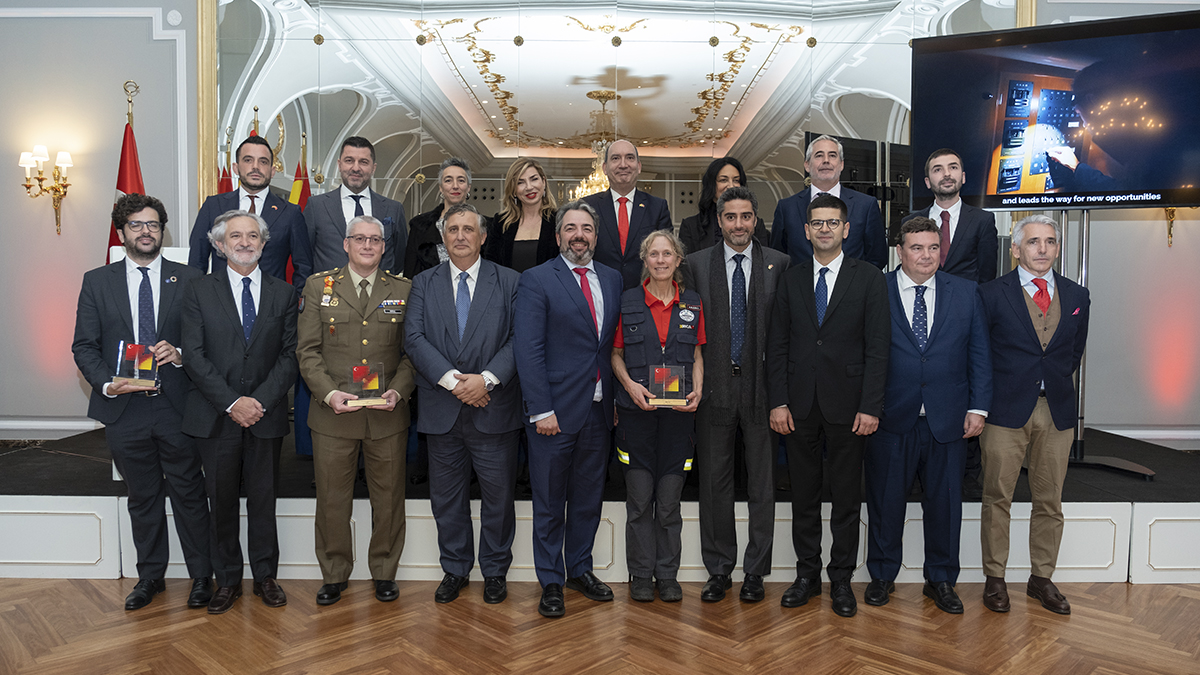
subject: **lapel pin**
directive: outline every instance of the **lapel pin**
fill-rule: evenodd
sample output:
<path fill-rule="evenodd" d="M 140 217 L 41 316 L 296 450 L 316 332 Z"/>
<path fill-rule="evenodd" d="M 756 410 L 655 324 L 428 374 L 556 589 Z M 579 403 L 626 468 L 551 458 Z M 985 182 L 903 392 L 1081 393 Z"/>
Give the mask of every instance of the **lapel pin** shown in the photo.
<path fill-rule="evenodd" d="M 278 209 L 277 205 L 272 205 L 271 208 L 273 211 Z"/>
<path fill-rule="evenodd" d="M 1080 310 L 1080 308 L 1076 308 L 1073 313 L 1072 315 L 1074 316 L 1079 314 Z"/>
<path fill-rule="evenodd" d="M 178 280 L 176 276 L 172 276 L 165 282 L 168 283 L 174 283 Z"/>
<path fill-rule="evenodd" d="M 774 266 L 773 264 L 768 264 L 767 268 L 768 270 L 772 270 Z"/>

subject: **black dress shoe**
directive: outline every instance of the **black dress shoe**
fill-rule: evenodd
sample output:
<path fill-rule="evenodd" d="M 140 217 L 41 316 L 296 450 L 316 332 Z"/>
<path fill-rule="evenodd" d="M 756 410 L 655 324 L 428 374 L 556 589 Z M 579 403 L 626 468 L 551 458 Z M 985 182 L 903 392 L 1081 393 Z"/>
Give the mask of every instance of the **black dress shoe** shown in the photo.
<path fill-rule="evenodd" d="M 857 604 L 849 580 L 831 581 L 830 592 L 831 603 L 833 611 L 840 616 L 845 617 L 851 617 L 855 615 L 857 610 Z"/>
<path fill-rule="evenodd" d="M 243 595 L 242 586 L 239 582 L 237 585 L 219 587 L 208 604 L 208 614 L 223 614 L 230 610 L 233 606 L 236 600 Z"/>
<path fill-rule="evenodd" d="M 551 583 L 544 586 L 538 609 L 539 614 L 546 617 L 562 617 L 565 613 L 565 604 L 562 586 L 556 583 Z"/>
<path fill-rule="evenodd" d="M 506 578 L 503 576 L 484 577 L 484 588 L 483 597 L 486 604 L 498 604 L 503 602 L 507 597 L 507 591 Z"/>
<path fill-rule="evenodd" d="M 285 606 L 287 602 L 286 594 L 274 578 L 266 577 L 260 582 L 257 581 L 253 583 L 252 593 L 256 596 L 261 597 L 264 605 L 274 608 Z"/>
<path fill-rule="evenodd" d="M 923 595 L 934 600 L 936 606 L 943 611 L 952 614 L 961 614 L 965 611 L 963 605 L 952 586 L 947 582 L 941 582 L 933 583 L 926 581 L 923 588 Z"/>
<path fill-rule="evenodd" d="M 652 577 L 642 577 L 632 576 L 630 580 L 629 590 L 631 599 L 638 602 L 653 602 L 655 595 L 655 589 Z"/>
<path fill-rule="evenodd" d="M 895 591 L 895 587 L 893 581 L 886 581 L 877 579 L 873 579 L 866 588 L 864 595 L 864 600 L 868 605 L 877 606 L 883 606 L 889 603 L 890 597 L 890 593 Z"/>
<path fill-rule="evenodd" d="M 658 579 L 655 584 L 658 592 L 659 599 L 664 602 L 679 602 L 683 596 L 681 587 L 676 579 Z"/>
<path fill-rule="evenodd" d="M 127 597 L 125 603 L 125 609 L 129 611 L 140 609 L 149 604 L 155 594 L 165 591 L 165 581 L 161 579 L 156 580 L 146 579 L 139 579 L 133 590 Z"/>
<path fill-rule="evenodd" d="M 193 609 L 206 608 L 213 594 L 211 578 L 197 578 L 193 580 L 192 588 L 187 601 L 187 607 Z"/>
<path fill-rule="evenodd" d="M 781 599 L 781 605 L 784 607 L 792 608 L 805 605 L 811 597 L 815 597 L 821 595 L 821 582 L 819 578 L 798 578 L 785 592 Z"/>
<path fill-rule="evenodd" d="M 465 588 L 469 582 L 468 577 L 446 573 L 441 583 L 435 592 L 435 602 L 442 604 L 451 602 L 457 598 L 461 589 Z"/>
<path fill-rule="evenodd" d="M 763 584 L 763 577 L 760 575 L 753 575 L 747 574 L 740 591 L 739 597 L 742 602 L 754 603 L 762 601 L 765 596 L 765 592 Z"/>
<path fill-rule="evenodd" d="M 375 596 L 378 601 L 383 602 L 389 602 L 397 600 L 399 595 L 399 591 L 397 583 L 393 580 L 374 580 L 375 590 Z"/>
<path fill-rule="evenodd" d="M 611 588 L 595 576 L 593 572 L 589 570 L 579 576 L 567 580 L 566 587 L 580 592 L 589 599 L 597 601 L 612 601 L 614 597 Z"/>
<path fill-rule="evenodd" d="M 702 590 L 701 596 L 701 600 L 705 602 L 719 602 L 725 598 L 726 591 L 732 588 L 732 581 L 730 575 L 716 574 L 710 576 Z"/>
<path fill-rule="evenodd" d="M 1058 614 L 1069 615 L 1071 611 L 1069 602 L 1061 593 L 1049 578 L 1031 575 L 1027 583 L 1027 595 L 1040 601 L 1043 607 Z"/>
<path fill-rule="evenodd" d="M 347 590 L 348 582 L 340 582 L 336 583 L 324 584 L 319 590 L 316 596 L 316 604 L 324 606 L 334 604 L 341 598 L 341 591 Z"/>

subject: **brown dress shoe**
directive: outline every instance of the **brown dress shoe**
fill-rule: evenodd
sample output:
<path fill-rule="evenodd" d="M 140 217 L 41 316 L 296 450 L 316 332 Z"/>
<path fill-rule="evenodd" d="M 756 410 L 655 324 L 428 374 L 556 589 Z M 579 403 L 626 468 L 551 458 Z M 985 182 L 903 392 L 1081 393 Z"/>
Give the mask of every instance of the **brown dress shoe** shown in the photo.
<path fill-rule="evenodd" d="M 253 595 L 261 597 L 264 605 L 274 608 L 285 606 L 287 603 L 286 595 L 282 589 L 274 578 L 266 577 L 260 582 L 256 581 L 253 585 Z"/>
<path fill-rule="evenodd" d="M 1071 613 L 1070 605 L 1066 598 L 1060 593 L 1052 581 L 1048 578 L 1031 575 L 1027 583 L 1027 595 L 1040 601 L 1043 607 L 1058 614 L 1067 615 Z"/>
<path fill-rule="evenodd" d="M 222 614 L 230 610 L 233 606 L 235 601 L 243 595 L 242 587 L 240 583 L 234 586 L 219 587 L 209 603 L 207 611 L 210 614 Z"/>
<path fill-rule="evenodd" d="M 1010 611 L 1010 602 L 1005 581 L 1003 577 L 997 577 L 987 576 L 983 596 L 983 601 L 986 608 L 992 611 L 1002 613 Z"/>

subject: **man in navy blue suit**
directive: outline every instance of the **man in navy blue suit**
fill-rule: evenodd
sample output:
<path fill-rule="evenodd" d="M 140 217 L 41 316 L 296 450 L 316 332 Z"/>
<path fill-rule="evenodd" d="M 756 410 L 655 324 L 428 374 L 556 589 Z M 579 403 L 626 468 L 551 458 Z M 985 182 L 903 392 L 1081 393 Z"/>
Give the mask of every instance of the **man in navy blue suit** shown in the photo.
<path fill-rule="evenodd" d="M 304 218 L 298 207 L 274 195 L 269 188 L 274 173 L 272 148 L 261 136 L 251 136 L 241 143 L 236 150 L 234 172 L 239 178 L 239 189 L 211 196 L 206 199 L 199 212 L 189 238 L 189 265 L 208 273 L 210 258 L 214 266 L 226 265 L 225 259 L 214 255 L 214 249 L 207 236 L 217 217 L 229 211 L 242 210 L 258 215 L 266 221 L 270 232 L 270 237 L 264 250 L 259 265 L 264 273 L 285 281 L 288 258 L 292 258 L 293 284 L 299 293 L 306 279 L 312 272 L 312 254 Z"/>
<path fill-rule="evenodd" d="M 642 262 L 639 256 L 641 243 L 651 231 L 674 228 L 666 200 L 636 189 L 636 183 L 642 169 L 637 149 L 630 141 L 616 140 L 606 148 L 604 168 L 611 189 L 587 196 L 583 200 L 598 214 L 595 260 L 621 273 L 624 289 L 634 288 L 641 283 Z"/>
<path fill-rule="evenodd" d="M 773 219 L 771 231 L 771 247 L 791 255 L 793 267 L 813 258 L 813 248 L 805 232 L 809 203 L 820 194 L 830 194 L 841 199 L 847 205 L 849 226 L 842 248 L 846 256 L 863 260 L 882 269 L 887 263 L 887 242 L 881 214 L 876 198 L 840 185 L 840 175 L 844 167 L 843 147 L 837 139 L 824 134 L 814 140 L 806 149 L 805 168 L 811 178 L 812 186 L 778 202 Z"/>
<path fill-rule="evenodd" d="M 592 549 L 600 517 L 610 434 L 614 421 L 611 356 L 622 288 L 620 273 L 594 260 L 598 220 L 595 210 L 580 200 L 564 204 L 556 214 L 556 235 L 562 255 L 523 273 L 517 286 L 514 352 L 521 386 L 529 447 L 530 478 L 533 495 L 533 550 L 537 575 L 543 591 L 538 610 L 543 616 L 556 617 L 565 614 L 563 585 L 581 592 L 591 600 L 612 601 L 612 590 L 593 574 Z"/>
<path fill-rule="evenodd" d="M 1047 216 L 1033 215 L 1013 226 L 1011 252 L 1019 268 L 979 288 L 987 318 L 992 352 L 994 400 L 981 438 L 984 492 L 981 510 L 982 565 L 985 574 L 984 605 L 995 612 L 1008 612 L 1010 607 L 1005 578 L 1009 549 L 1010 508 L 1014 489 L 1026 458 L 1032 501 L 1029 534 L 1031 572 L 1025 592 L 1054 613 L 1070 614 L 1070 604 L 1049 579 L 1055 570 L 1063 528 L 1061 493 L 1077 420 L 1077 395 L 1073 375 L 1079 367 L 1086 345 L 1090 304 L 1089 291 L 1052 270 L 1060 250 L 1061 228 Z"/>
<path fill-rule="evenodd" d="M 906 499 L 915 477 L 919 475 L 925 490 L 922 505 L 925 550 L 924 593 L 943 611 L 960 615 L 964 608 L 954 589 L 959 572 L 959 549 L 962 511 L 961 486 L 967 438 L 981 434 L 991 401 L 991 364 L 984 313 L 975 282 L 960 279 L 940 270 L 940 228 L 929 218 L 913 218 L 901 227 L 897 249 L 901 267 L 886 275 L 892 325 L 885 404 L 878 431 L 870 438 L 864 460 L 868 514 L 868 568 L 872 579 L 863 596 L 868 605 L 886 605 L 902 562 L 902 537 L 906 516 Z"/>

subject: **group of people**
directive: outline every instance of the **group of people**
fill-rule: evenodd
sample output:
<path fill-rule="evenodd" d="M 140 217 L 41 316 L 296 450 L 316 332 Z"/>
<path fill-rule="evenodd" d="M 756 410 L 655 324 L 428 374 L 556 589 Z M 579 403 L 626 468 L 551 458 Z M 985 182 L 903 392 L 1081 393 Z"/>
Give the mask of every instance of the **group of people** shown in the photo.
<path fill-rule="evenodd" d="M 477 559 L 487 604 L 505 601 L 514 534 L 518 446 L 526 445 L 533 506 L 533 552 L 544 617 L 563 616 L 567 588 L 595 601 L 612 601 L 613 590 L 593 573 L 592 551 L 611 456 L 622 466 L 627 496 L 626 552 L 633 601 L 679 601 L 683 486 L 694 461 L 698 469 L 704 602 L 724 600 L 738 561 L 733 499 L 739 457 L 744 461 L 749 517 L 740 600 L 761 602 L 773 554 L 776 452 L 783 436 L 790 476 L 797 575 L 780 604 L 796 608 L 821 593 L 821 495 L 830 496 L 832 543 L 827 569 L 833 611 L 851 617 L 858 608 L 849 580 L 856 566 L 864 468 L 869 519 L 867 604 L 886 605 L 899 569 L 906 500 L 917 476 L 923 489 L 926 595 L 947 613 L 964 611 L 956 592 L 963 480 L 970 438 L 982 435 L 984 605 L 1007 612 L 1008 507 L 1026 454 L 1034 502 L 1030 539 L 1033 572 L 1026 591 L 1054 612 L 1070 610 L 1051 580 L 1062 532 L 1061 489 L 1076 414 L 1073 380 L 1087 338 L 1088 292 L 1052 270 L 1062 232 L 1053 220 L 1035 215 L 1014 225 L 1012 251 L 1019 268 L 997 280 L 995 218 L 961 202 L 962 161 L 953 150 L 937 150 L 925 165 L 935 204 L 903 223 L 896 249 L 901 266 L 886 275 L 887 242 L 874 199 L 840 184 L 842 144 L 827 135 L 809 144 L 804 162 L 813 186 L 779 202 L 769 236 L 737 159 L 715 159 L 703 176 L 700 212 L 674 232 L 667 202 L 636 188 L 641 166 L 636 145 L 619 139 L 604 151 L 610 189 L 558 207 L 539 162 L 522 157 L 506 173 L 502 211 L 488 219 L 468 203 L 472 173 L 460 158 L 443 161 L 437 178 L 441 204 L 407 223 L 401 205 L 370 190 L 376 160 L 369 140 L 351 136 L 340 149 L 341 188 L 311 199 L 303 212 L 269 193 L 274 155 L 265 140 L 251 136 L 236 151 L 240 189 L 207 199 L 192 230 L 189 267 L 164 260 L 160 252 L 167 213 L 153 196 L 125 195 L 112 211 L 127 258 L 84 275 L 73 348 L 76 362 L 93 389 L 88 415 L 104 423 L 115 464 L 127 482 L 139 577 L 125 608 L 138 610 L 163 590 L 167 559 L 165 497 L 169 494 L 192 586 L 187 606 L 225 613 L 242 594 L 243 555 L 238 536 L 241 485 L 245 489 L 252 591 L 272 608 L 288 602 L 279 582 L 275 505 L 280 449 L 288 428 L 288 391 L 295 386 L 297 444 L 311 443 L 316 489 L 316 555 L 324 578 L 316 604 L 337 603 L 353 569 L 352 497 L 361 454 L 372 510 L 368 563 L 378 601 L 397 599 L 396 573 L 405 538 L 404 485 L 409 422 L 427 441 L 431 504 L 444 576 L 433 599 L 448 604 L 464 590 Z M 148 345 L 160 367 L 153 386 L 113 382 L 119 342 Z M 469 499 L 473 475 L 482 494 L 477 557 Z"/>

